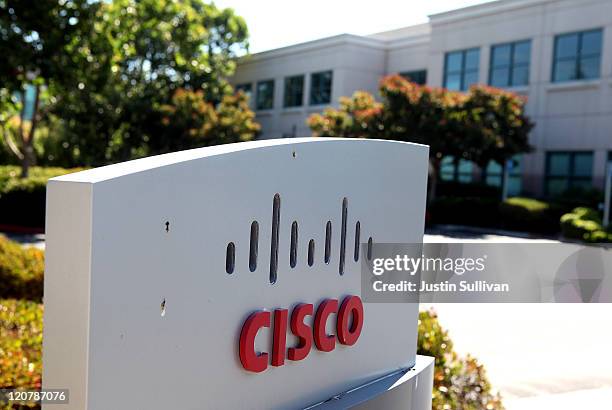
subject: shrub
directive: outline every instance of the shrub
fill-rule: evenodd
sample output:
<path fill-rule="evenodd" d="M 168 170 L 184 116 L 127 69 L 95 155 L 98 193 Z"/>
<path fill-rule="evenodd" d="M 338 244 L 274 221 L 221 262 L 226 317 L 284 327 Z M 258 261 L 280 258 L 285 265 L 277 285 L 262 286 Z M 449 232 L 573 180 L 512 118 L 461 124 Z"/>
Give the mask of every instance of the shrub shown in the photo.
<path fill-rule="evenodd" d="M 25 248 L 18 244 L 0 235 L 0 298 L 9 298 L 24 299 L 41 302 L 43 293 L 44 254 L 41 250 L 31 247 Z"/>
<path fill-rule="evenodd" d="M 433 200 L 429 205 L 428 209 L 431 223 L 438 224 L 448 224 L 469 225 L 483 227 L 496 227 L 499 221 L 498 200 L 489 198 L 473 198 L 451 197 L 440 197 Z"/>
<path fill-rule="evenodd" d="M 48 179 L 57 176 L 78 171 L 77 169 L 31 167 L 28 178 L 20 179 L 20 168 L 16 166 L 0 166 L 0 225 L 34 228 L 43 229 L 45 222 L 45 212 L 46 184 Z"/>
<path fill-rule="evenodd" d="M 598 212 L 592 209 L 584 207 L 579 207 L 574 209 L 569 213 L 563 215 L 560 219 L 561 231 L 566 238 L 583 240 L 587 242 L 595 243 L 612 242 L 612 233 L 607 232 L 602 225 L 602 221 Z"/>
<path fill-rule="evenodd" d="M 442 181 L 437 183 L 436 191 L 436 195 L 440 197 L 447 197 L 478 198 L 485 198 L 497 200 L 501 197 L 501 189 L 498 187 L 489 185 L 482 183 L 467 183 L 444 181 Z"/>
<path fill-rule="evenodd" d="M 576 188 L 570 188 L 563 192 L 563 193 L 552 198 L 554 202 L 559 204 L 569 211 L 570 210 L 577 207 L 582 207 L 597 208 L 604 200 L 604 195 L 601 190 L 594 188 L 587 188 L 589 189 L 574 187 Z"/>
<path fill-rule="evenodd" d="M 437 315 L 432 311 L 427 311 L 419 313 L 418 343 L 418 354 L 426 355 L 435 357 L 434 384 L 432 410 L 456 409 L 469 410 L 478 410 L 483 409 L 494 410 L 503 409 L 500 395 L 493 393 L 483 366 L 478 363 L 476 359 L 472 357 L 460 358 L 453 349 L 453 344 L 447 332 L 440 325 L 437 319 Z"/>
<path fill-rule="evenodd" d="M 9 388 L 40 389 L 42 380 L 42 347 L 43 325 L 43 305 L 29 301 L 6 299 L 0 299 L 0 388 L 9 389 Z M 40 408 L 34 404 L 30 406 L 14 406 L 0 407 L 4 409 L 27 408 Z"/>
<path fill-rule="evenodd" d="M 499 210 L 502 227 L 507 229 L 548 234 L 558 233 L 559 229 L 559 219 L 563 212 L 562 208 L 558 205 L 529 198 L 515 197 L 508 199 L 499 205 Z"/>

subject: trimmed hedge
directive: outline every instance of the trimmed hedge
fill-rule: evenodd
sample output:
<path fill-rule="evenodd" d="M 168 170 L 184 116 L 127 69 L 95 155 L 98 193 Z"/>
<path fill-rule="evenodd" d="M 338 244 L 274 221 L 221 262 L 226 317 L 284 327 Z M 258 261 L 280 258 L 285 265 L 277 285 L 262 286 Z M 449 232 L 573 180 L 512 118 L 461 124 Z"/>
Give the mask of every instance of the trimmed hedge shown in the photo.
<path fill-rule="evenodd" d="M 473 410 L 485 409 L 492 410 L 502 410 L 503 406 L 500 395 L 493 393 L 484 368 L 476 359 L 470 356 L 462 359 L 453 349 L 453 343 L 448 334 L 439 324 L 436 313 L 432 311 L 425 311 L 419 313 L 418 338 L 418 354 L 435 357 L 434 384 L 432 410 L 458 409 Z"/>
<path fill-rule="evenodd" d="M 501 188 L 481 183 L 469 183 L 446 181 L 441 181 L 437 183 L 436 191 L 436 195 L 440 197 L 483 198 L 487 198 L 496 200 L 501 197 Z"/>
<path fill-rule="evenodd" d="M 612 242 L 612 233 L 605 230 L 598 212 L 593 209 L 584 207 L 579 207 L 574 209 L 560 218 L 560 222 L 562 233 L 566 238 L 577 239 L 592 243 L 599 243 Z"/>
<path fill-rule="evenodd" d="M 42 348 L 43 326 L 43 305 L 34 302 L 10 299 L 0 299 L 0 388 L 9 389 L 9 388 L 40 389 L 42 384 Z M 41 408 L 37 405 L 33 404 L 29 406 L 14 406 L 8 405 L 4 407 L 0 404 L 0 409 L 35 408 Z"/>
<path fill-rule="evenodd" d="M 554 234 L 559 232 L 559 219 L 563 213 L 563 208 L 558 205 L 529 198 L 514 197 L 516 198 L 510 198 L 500 204 L 499 210 L 501 219 L 501 224 L 504 229 L 518 230 L 523 231 L 547 234 Z"/>
<path fill-rule="evenodd" d="M 499 201 L 494 199 L 484 198 L 440 197 L 431 202 L 428 207 L 429 221 L 434 224 L 449 224 L 468 225 L 482 227 L 496 227 L 499 221 L 498 205 Z"/>
<path fill-rule="evenodd" d="M 19 244 L 9 240 L 0 234 L 0 298 L 7 298 L 24 299 L 38 302 L 42 301 L 43 289 L 44 263 L 44 252 L 38 249 L 31 247 L 23 247 Z"/>
<path fill-rule="evenodd" d="M 0 225 L 44 229 L 45 217 L 46 184 L 48 179 L 57 176 L 80 170 L 78 169 L 31 167 L 29 174 L 29 178 L 20 179 L 20 168 L 16 166 L 0 166 Z"/>

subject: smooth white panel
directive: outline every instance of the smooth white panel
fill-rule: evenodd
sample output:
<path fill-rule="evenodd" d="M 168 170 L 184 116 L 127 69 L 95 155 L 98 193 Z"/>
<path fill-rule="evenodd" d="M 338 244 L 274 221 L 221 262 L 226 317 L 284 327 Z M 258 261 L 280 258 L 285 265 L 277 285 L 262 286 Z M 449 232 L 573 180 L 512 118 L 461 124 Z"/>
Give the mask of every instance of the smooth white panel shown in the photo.
<path fill-rule="evenodd" d="M 301 302 L 318 304 L 324 299 L 360 293 L 360 264 L 353 260 L 355 222 L 360 221 L 362 243 L 371 235 L 375 242 L 421 242 L 423 232 L 428 148 L 420 145 L 385 141 L 320 139 L 294 139 L 237 144 L 187 151 L 110 166 L 58 178 L 48 187 L 52 195 L 59 195 L 76 184 L 91 184 L 91 234 L 84 230 L 74 241 L 91 241 L 88 362 L 77 367 L 86 370 L 88 409 L 131 408 L 161 409 L 242 408 L 292 408 L 313 403 L 415 362 L 418 306 L 413 304 L 365 304 L 363 333 L 354 347 L 337 345 L 334 351 L 326 354 L 313 349 L 305 360 L 270 368 L 259 374 L 245 372 L 238 359 L 238 339 L 244 320 L 257 309 L 291 308 Z M 281 195 L 281 212 L 278 280 L 274 285 L 269 282 L 272 203 L 275 192 Z M 345 275 L 338 275 L 342 198 L 348 198 L 348 220 Z M 250 273 L 248 263 L 250 225 L 253 220 L 259 221 L 259 253 L 257 270 Z M 299 223 L 298 264 L 293 270 L 289 265 L 289 245 L 291 222 Z M 322 261 L 326 221 L 333 223 L 332 260 L 328 266 Z M 236 270 L 229 276 L 225 271 L 226 247 L 229 241 L 236 244 Z M 261 351 L 271 351 L 271 329 L 261 330 L 255 343 Z M 79 324 L 46 318 L 46 331 L 57 332 Z M 67 255 L 49 261 L 53 270 L 71 269 Z M 308 240 L 316 241 L 315 264 L 310 268 L 306 262 Z M 77 204 L 66 204 L 76 216 L 90 212 Z M 48 216 L 52 219 L 63 204 L 52 201 Z M 52 387 L 54 373 L 48 372 L 44 383 Z M 67 291 L 63 303 L 70 303 L 76 296 Z M 166 300 L 166 316 L 160 316 L 161 300 Z M 78 357 L 64 357 L 66 361 L 82 360 Z M 288 335 L 288 348 L 296 341 Z M 51 297 L 52 303 L 62 303 L 58 297 Z M 87 268 L 78 273 L 87 276 Z"/>

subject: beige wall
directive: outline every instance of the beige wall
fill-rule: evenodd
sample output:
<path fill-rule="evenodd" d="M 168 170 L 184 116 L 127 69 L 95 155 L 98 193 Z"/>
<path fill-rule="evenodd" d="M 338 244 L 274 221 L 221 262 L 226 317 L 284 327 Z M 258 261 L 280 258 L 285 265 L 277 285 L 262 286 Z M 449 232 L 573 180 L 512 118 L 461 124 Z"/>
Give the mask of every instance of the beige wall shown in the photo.
<path fill-rule="evenodd" d="M 282 80 L 287 75 L 333 69 L 333 104 L 337 103 L 338 97 L 351 94 L 360 88 L 375 93 L 379 78 L 384 74 L 427 68 L 428 85 L 441 86 L 443 82 L 444 58 L 446 52 L 476 47 L 480 49 L 479 82 L 488 83 L 490 51 L 492 45 L 508 42 L 531 39 L 530 86 L 513 89 L 517 93 L 528 96 L 528 113 L 537 124 L 530 138 L 536 152 L 525 156 L 523 167 L 523 187 L 534 194 L 542 193 L 546 152 L 556 150 L 584 150 L 594 152 L 593 181 L 596 186 L 603 187 L 603 175 L 608 151 L 612 151 L 612 0 L 503 0 L 431 16 L 428 29 L 419 28 L 413 32 L 407 29 L 378 34 L 371 37 L 341 36 L 256 55 L 252 61 L 240 65 L 233 82 L 254 81 L 272 77 L 276 79 L 275 110 L 257 115 L 264 128 L 264 137 L 279 137 L 297 123 L 298 135 L 309 135 L 304 122 L 309 113 L 320 112 L 322 107 L 307 107 L 290 111 L 282 109 Z M 588 29 L 603 28 L 603 47 L 600 79 L 595 80 L 560 83 L 551 83 L 554 40 L 555 35 Z M 306 76 L 306 96 L 309 89 L 309 78 Z"/>
<path fill-rule="evenodd" d="M 281 49 L 255 55 L 240 64 L 235 75 L 231 80 L 232 84 L 252 83 L 253 91 L 258 80 L 275 79 L 275 91 L 274 106 L 273 110 L 256 111 L 257 119 L 261 124 L 263 131 L 261 138 L 278 138 L 292 135 L 294 128 L 296 137 L 311 136 L 310 130 L 306 125 L 306 120 L 310 114 L 321 112 L 327 105 L 309 106 L 310 78 L 311 73 L 329 70 L 333 70 L 332 89 L 332 101 L 330 105 L 337 105 L 339 97 L 350 95 L 358 89 L 376 93 L 379 78 L 385 74 L 385 50 L 379 47 L 379 42 L 361 43 L 352 36 L 338 36 L 340 37 L 314 42 L 315 46 Z M 285 76 L 305 74 L 304 95 L 304 103 L 301 107 L 283 108 L 284 80 Z M 254 100 L 251 105 L 254 109 Z"/>

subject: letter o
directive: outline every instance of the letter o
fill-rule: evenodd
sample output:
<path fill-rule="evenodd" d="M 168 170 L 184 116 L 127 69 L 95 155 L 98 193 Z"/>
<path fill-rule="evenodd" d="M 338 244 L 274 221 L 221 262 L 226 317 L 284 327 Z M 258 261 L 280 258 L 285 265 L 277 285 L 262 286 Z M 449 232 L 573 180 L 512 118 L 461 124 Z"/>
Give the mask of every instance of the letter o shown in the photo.
<path fill-rule="evenodd" d="M 361 299 L 357 296 L 347 296 L 342 303 L 338 313 L 337 328 L 339 343 L 350 346 L 356 343 L 360 335 L 363 325 L 363 305 Z M 349 320 L 352 312 L 352 323 L 349 330 Z"/>

